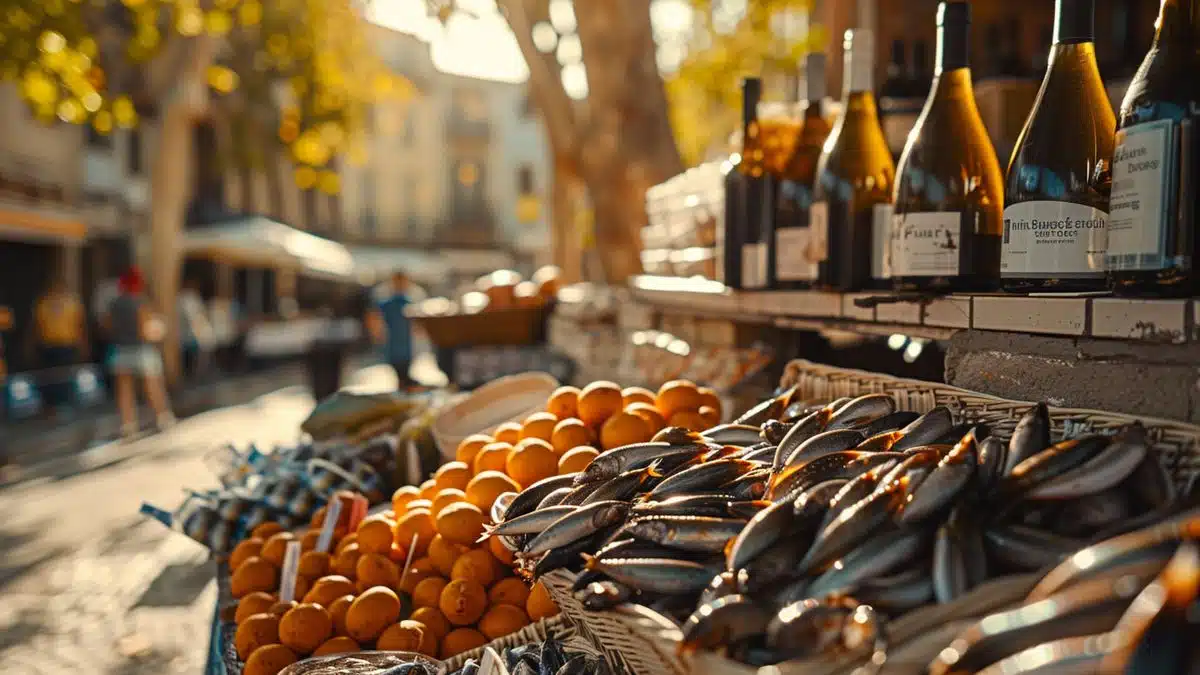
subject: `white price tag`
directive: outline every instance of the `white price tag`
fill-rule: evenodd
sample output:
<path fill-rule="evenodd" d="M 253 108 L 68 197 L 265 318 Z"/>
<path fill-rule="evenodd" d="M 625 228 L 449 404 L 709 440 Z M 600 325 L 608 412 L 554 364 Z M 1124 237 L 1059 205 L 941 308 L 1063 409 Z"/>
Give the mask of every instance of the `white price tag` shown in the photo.
<path fill-rule="evenodd" d="M 279 594 L 280 601 L 286 603 L 295 599 L 295 591 L 298 574 L 299 559 L 301 555 L 301 541 L 289 541 L 286 546 L 282 572 L 282 576 Z"/>
<path fill-rule="evenodd" d="M 341 500 L 335 497 L 328 502 L 327 510 L 321 532 L 315 547 L 315 551 L 328 552 L 332 542 L 333 535 L 340 517 L 340 513 L 342 506 Z"/>

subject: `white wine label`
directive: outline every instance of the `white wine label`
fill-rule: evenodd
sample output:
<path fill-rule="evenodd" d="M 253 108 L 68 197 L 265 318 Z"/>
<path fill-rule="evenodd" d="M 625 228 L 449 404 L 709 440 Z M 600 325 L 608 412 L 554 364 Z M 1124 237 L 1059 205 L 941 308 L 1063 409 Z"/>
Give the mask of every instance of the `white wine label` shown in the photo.
<path fill-rule="evenodd" d="M 1160 120 L 1136 125 L 1117 132 L 1114 156 L 1106 264 L 1108 270 L 1160 269 L 1165 249 L 1166 232 L 1172 221 L 1175 183 L 1177 174 L 1175 146 L 1176 127 L 1172 120 Z"/>
<path fill-rule="evenodd" d="M 878 279 L 887 279 L 893 276 L 891 268 L 889 250 L 891 242 L 891 235 L 893 208 L 893 204 L 875 204 L 872 211 L 872 242 L 871 265 L 871 277 Z"/>
<path fill-rule="evenodd" d="M 1095 277 L 1104 275 L 1104 256 L 1107 244 L 1105 227 L 1108 216 L 1106 212 L 1081 204 L 1053 201 L 1029 201 L 1005 207 L 1002 247 L 1001 274 L 1008 277 Z"/>
<path fill-rule="evenodd" d="M 814 264 L 822 262 L 828 259 L 829 211 L 827 202 L 814 202 L 810 208 L 809 214 L 810 230 L 810 238 L 808 246 L 809 258 Z"/>
<path fill-rule="evenodd" d="M 743 244 L 742 253 L 743 266 L 742 275 L 742 288 L 755 289 L 765 287 L 766 271 L 767 248 L 765 244 L 755 243 Z"/>
<path fill-rule="evenodd" d="M 776 231 L 776 276 L 779 281 L 814 281 L 817 277 L 817 263 L 810 248 L 811 236 L 811 228 L 805 227 L 781 228 Z"/>
<path fill-rule="evenodd" d="M 962 228 L 962 214 L 958 212 L 922 212 L 895 215 L 893 219 L 891 254 L 891 272 L 896 277 L 951 276 L 959 274 Z"/>

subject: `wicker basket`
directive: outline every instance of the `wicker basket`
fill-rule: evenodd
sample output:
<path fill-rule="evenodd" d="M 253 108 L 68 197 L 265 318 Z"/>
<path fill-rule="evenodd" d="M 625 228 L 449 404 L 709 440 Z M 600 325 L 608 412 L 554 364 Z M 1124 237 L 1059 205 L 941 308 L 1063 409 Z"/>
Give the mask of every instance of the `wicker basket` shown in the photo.
<path fill-rule="evenodd" d="M 489 647 L 500 653 L 507 648 L 513 648 L 528 644 L 543 642 L 551 638 L 562 642 L 572 651 L 596 652 L 595 647 L 581 637 L 575 627 L 564 614 L 559 615 L 530 624 L 515 632 L 492 641 L 484 646 L 452 657 L 442 662 L 444 672 L 452 673 L 459 669 L 470 659 L 481 660 L 485 650 Z"/>
<path fill-rule="evenodd" d="M 680 632 L 672 621 L 644 607 L 629 605 L 606 612 L 587 612 L 570 591 L 576 575 L 560 571 L 547 575 L 543 580 L 564 613 L 603 650 L 608 663 L 639 675 L 679 675 L 689 673 L 709 675 L 836 675 L 853 670 L 853 659 L 822 659 L 788 663 L 759 670 L 710 653 L 695 654 L 684 659 L 675 654 Z M 785 386 L 797 386 L 798 397 L 803 400 L 830 399 L 874 393 L 891 394 L 900 409 L 924 412 L 940 404 L 948 407 L 958 420 L 968 418 L 989 424 L 995 434 L 1009 435 L 1020 417 L 1033 403 L 1013 401 L 945 385 L 795 360 L 788 364 L 781 382 Z M 1020 601 L 1038 580 L 1032 576 L 994 580 L 952 604 L 923 607 L 889 624 L 890 634 L 896 643 L 904 643 L 904 656 L 893 658 L 882 672 L 893 675 L 924 672 L 930 648 L 939 640 L 952 638 L 959 624 Z M 1049 407 L 1054 436 L 1121 427 L 1139 419 L 1147 428 L 1155 452 L 1181 487 L 1200 470 L 1200 427 L 1174 421 L 1090 410 Z"/>
<path fill-rule="evenodd" d="M 458 314 L 442 316 L 412 316 L 414 323 L 426 331 L 432 343 L 438 348 L 453 348 L 471 346 L 516 346 L 537 344 L 543 335 L 547 309 L 540 307 L 518 307 L 489 310 L 471 314 Z"/>

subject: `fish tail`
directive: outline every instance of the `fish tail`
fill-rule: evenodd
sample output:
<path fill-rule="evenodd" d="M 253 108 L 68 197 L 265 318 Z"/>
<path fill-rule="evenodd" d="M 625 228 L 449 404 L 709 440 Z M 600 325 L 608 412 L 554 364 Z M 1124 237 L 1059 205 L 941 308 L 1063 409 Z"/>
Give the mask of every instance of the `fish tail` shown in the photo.
<path fill-rule="evenodd" d="M 782 406 L 785 409 L 793 403 L 799 392 L 799 386 L 794 384 L 791 388 L 779 395 L 776 399 Z"/>
<path fill-rule="evenodd" d="M 642 482 L 652 478 L 662 478 L 663 474 L 657 469 L 662 460 L 660 458 L 651 463 L 644 471 L 642 477 Z"/>
<path fill-rule="evenodd" d="M 499 525 L 485 525 L 482 533 L 475 543 L 482 543 L 489 539 L 493 534 L 499 527 Z"/>
<path fill-rule="evenodd" d="M 584 567 L 588 570 L 597 570 L 601 568 L 601 563 L 596 556 L 586 553 L 582 553 L 580 554 L 583 559 L 585 564 Z"/>

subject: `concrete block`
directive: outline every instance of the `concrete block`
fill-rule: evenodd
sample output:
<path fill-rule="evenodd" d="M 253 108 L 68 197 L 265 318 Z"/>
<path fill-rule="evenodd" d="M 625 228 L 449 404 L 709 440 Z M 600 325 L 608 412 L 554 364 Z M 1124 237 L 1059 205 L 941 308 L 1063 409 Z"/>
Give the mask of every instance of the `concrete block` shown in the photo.
<path fill-rule="evenodd" d="M 972 298 L 968 296 L 950 296 L 934 300 L 925 306 L 924 324 L 931 326 L 968 329 L 971 324 Z"/>
<path fill-rule="evenodd" d="M 983 296 L 976 296 L 973 300 L 973 311 L 972 326 L 977 329 L 1009 331 L 1021 331 L 1044 334 L 1071 335 L 1084 335 L 1087 327 L 1087 298 L 1062 298 Z"/>
<path fill-rule="evenodd" d="M 1185 316 L 1188 300 L 1135 300 L 1108 298 L 1097 298 L 1092 301 L 1092 315 L 1091 336 L 1098 337 L 1129 339 L 1179 344 L 1186 341 Z"/>
<path fill-rule="evenodd" d="M 897 302 L 893 303 L 881 304 L 876 307 L 876 321 L 880 323 L 908 324 L 917 325 L 921 324 L 922 308 L 920 304 L 915 302 Z"/>
<path fill-rule="evenodd" d="M 874 307 L 863 308 L 856 305 L 855 300 L 861 298 L 868 298 L 877 296 L 877 293 L 851 293 L 842 296 L 841 317 L 847 319 L 871 322 L 875 321 L 876 312 Z"/>

